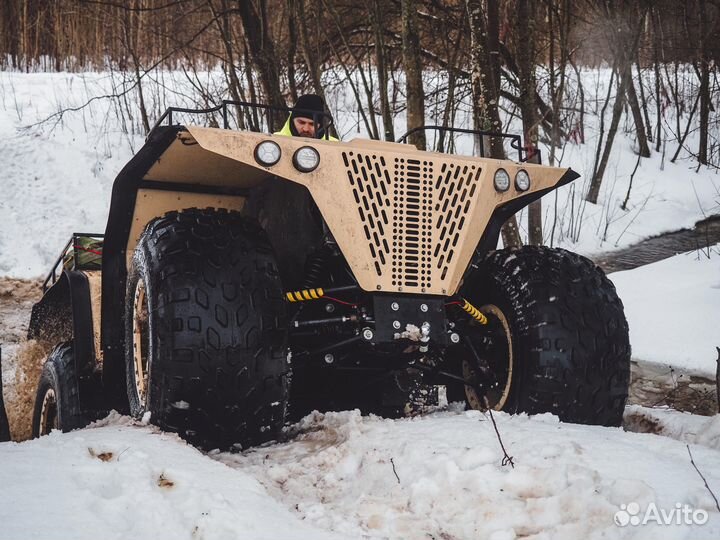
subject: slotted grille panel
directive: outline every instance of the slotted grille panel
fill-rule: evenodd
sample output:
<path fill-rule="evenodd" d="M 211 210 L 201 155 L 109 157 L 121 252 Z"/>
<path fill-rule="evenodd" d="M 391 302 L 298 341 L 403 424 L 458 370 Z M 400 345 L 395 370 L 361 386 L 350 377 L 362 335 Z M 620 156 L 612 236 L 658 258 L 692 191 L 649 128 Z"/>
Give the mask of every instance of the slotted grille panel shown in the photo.
<path fill-rule="evenodd" d="M 440 279 L 445 279 L 449 266 L 453 259 L 461 233 L 466 223 L 469 210 L 478 185 L 480 169 L 475 166 L 459 165 L 444 163 L 434 185 L 436 195 L 433 219 L 434 226 L 438 236 L 434 246 L 433 253 L 434 266 L 440 273 Z"/>
<path fill-rule="evenodd" d="M 479 167 L 444 163 L 437 168 L 432 160 L 395 157 L 390 167 L 384 157 L 367 153 L 343 152 L 342 157 L 372 259 L 372 265 L 378 278 L 390 276 L 392 286 L 402 290 L 419 290 L 423 292 L 432 287 L 434 280 L 444 280 L 459 244 L 481 172 Z"/>

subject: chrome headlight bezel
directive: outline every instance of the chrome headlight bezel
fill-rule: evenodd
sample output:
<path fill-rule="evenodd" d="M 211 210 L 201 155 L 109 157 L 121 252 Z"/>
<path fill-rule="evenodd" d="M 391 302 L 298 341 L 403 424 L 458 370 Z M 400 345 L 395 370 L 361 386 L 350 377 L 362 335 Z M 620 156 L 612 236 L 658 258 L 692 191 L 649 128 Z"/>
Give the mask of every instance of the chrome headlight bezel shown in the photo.
<path fill-rule="evenodd" d="M 310 146 L 304 146 L 295 151 L 292 161 L 296 169 L 302 172 L 307 173 L 314 171 L 319 166 L 320 158 L 319 152 L 314 148 Z"/>
<path fill-rule="evenodd" d="M 524 192 L 530 190 L 531 182 L 529 174 L 525 169 L 521 169 L 516 172 L 515 179 L 515 186 L 518 191 Z"/>
<path fill-rule="evenodd" d="M 265 167 L 270 167 L 278 163 L 282 155 L 281 147 L 275 142 L 270 140 L 266 140 L 259 143 L 254 150 L 254 158 L 259 164 Z"/>
<path fill-rule="evenodd" d="M 509 173 L 503 168 L 498 168 L 495 172 L 493 180 L 494 186 L 497 192 L 503 193 L 508 191 L 510 187 L 511 181 Z"/>

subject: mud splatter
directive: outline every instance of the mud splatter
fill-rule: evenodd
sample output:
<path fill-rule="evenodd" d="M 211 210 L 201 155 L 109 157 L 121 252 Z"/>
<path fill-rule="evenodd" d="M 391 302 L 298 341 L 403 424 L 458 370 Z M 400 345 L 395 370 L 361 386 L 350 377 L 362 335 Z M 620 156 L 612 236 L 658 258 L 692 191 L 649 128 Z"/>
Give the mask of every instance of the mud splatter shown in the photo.
<path fill-rule="evenodd" d="M 3 389 L 10 427 L 13 440 L 24 440 L 31 437 L 31 422 L 37 384 L 42 366 L 50 346 L 33 340 L 26 342 L 27 329 L 33 304 L 42 297 L 41 280 L 25 280 L 9 278 L 0 278 L 0 345 L 2 349 L 2 371 Z"/>

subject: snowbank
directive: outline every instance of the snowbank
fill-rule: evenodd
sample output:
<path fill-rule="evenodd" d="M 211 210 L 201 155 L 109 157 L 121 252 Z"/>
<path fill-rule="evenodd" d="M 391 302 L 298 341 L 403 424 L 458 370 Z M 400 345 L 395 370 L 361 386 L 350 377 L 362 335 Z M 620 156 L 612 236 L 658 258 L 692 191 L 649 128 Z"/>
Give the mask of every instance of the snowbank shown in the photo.
<path fill-rule="evenodd" d="M 108 539 L 219 539 L 242 538 L 275 540 L 280 539 L 320 539 L 341 538 L 304 523 L 298 516 L 270 497 L 262 486 L 248 474 L 231 469 L 206 457 L 174 435 L 160 433 L 149 427 L 134 427 L 129 419 L 116 417 L 110 425 L 64 434 L 57 432 L 37 440 L 24 443 L 0 443 L 0 539 Z"/>
<path fill-rule="evenodd" d="M 614 283 L 623 302 L 630 329 L 630 337 L 633 357 L 639 360 L 678 367 L 714 379 L 718 354 L 716 347 L 720 347 L 720 243 L 705 250 L 686 253 L 649 265 L 632 270 L 610 274 L 610 278 Z"/>
<path fill-rule="evenodd" d="M 0 443 L 0 539 L 35 538 L 175 538 L 179 539 L 272 538 L 504 539 L 530 536 L 540 538 L 679 538 L 712 539 L 720 537 L 720 517 L 710 495 L 690 463 L 685 444 L 669 438 L 605 428 L 563 424 L 550 414 L 533 417 L 495 414 L 506 448 L 515 460 L 515 468 L 501 465 L 502 454 L 489 419 L 479 412 L 449 412 L 412 419 L 393 421 L 346 412 L 309 416 L 294 428 L 294 440 L 242 453 L 204 455 L 173 436 L 116 417 L 98 427 L 67 434 L 58 433 L 29 443 Z M 708 515 L 705 525 L 615 525 L 614 518 L 622 506 L 635 502 L 642 510 L 652 504 L 669 512 L 683 503 Z M 693 459 L 717 493 L 720 488 L 720 464 L 718 450 L 693 445 Z"/>

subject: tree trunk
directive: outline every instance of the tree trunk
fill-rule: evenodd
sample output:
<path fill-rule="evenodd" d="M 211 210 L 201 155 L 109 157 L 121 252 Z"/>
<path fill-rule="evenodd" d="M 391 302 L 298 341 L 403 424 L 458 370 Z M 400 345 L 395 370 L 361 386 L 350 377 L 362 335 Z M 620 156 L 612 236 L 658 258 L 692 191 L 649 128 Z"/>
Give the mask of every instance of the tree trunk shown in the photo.
<path fill-rule="evenodd" d="M 379 0 L 373 0 L 371 11 L 371 19 L 373 27 L 375 40 L 374 50 L 375 52 L 375 59 L 378 81 L 378 89 L 379 93 L 384 137 L 386 141 L 395 141 L 393 121 L 389 100 L 388 87 L 388 76 L 385 56 L 386 52 L 384 41 L 384 29 L 382 21 L 382 12 Z"/>
<path fill-rule="evenodd" d="M 652 11 L 653 29 L 653 46 L 655 82 L 656 120 L 656 132 L 655 151 L 659 152 L 661 148 L 662 118 L 661 91 L 660 57 L 661 47 L 660 18 L 655 9 Z"/>
<path fill-rule="evenodd" d="M 424 125 L 424 92 L 422 76 L 422 66 L 420 56 L 419 38 L 416 19 L 415 4 L 412 0 L 401 0 L 402 38 L 403 61 L 406 80 L 407 112 L 407 131 Z M 426 140 L 424 131 L 419 131 L 409 137 L 408 141 L 423 151 L 426 147 Z"/>
<path fill-rule="evenodd" d="M 700 86 L 699 90 L 700 102 L 700 125 L 698 159 L 699 164 L 707 164 L 708 160 L 707 153 L 710 100 L 709 81 L 709 54 L 707 42 L 709 37 L 707 19 L 706 0 L 698 0 L 698 14 L 700 21 Z"/>
<path fill-rule="evenodd" d="M 641 111 L 633 81 L 631 66 L 629 65 L 625 71 L 623 78 L 625 79 L 624 84 L 627 98 L 633 117 L 638 144 L 638 152 L 641 157 L 650 157 L 650 150 L 648 144 L 647 136 Z"/>
<path fill-rule="evenodd" d="M 640 63 L 639 54 L 636 60 L 636 62 L 640 103 L 642 108 L 645 128 L 645 132 L 649 143 L 653 143 L 653 134 L 652 125 L 649 117 L 648 106 L 644 88 L 643 79 Z"/>
<path fill-rule="evenodd" d="M 321 81 L 321 70 L 317 55 L 312 52 L 307 26 L 307 18 L 305 8 L 305 0 L 294 0 L 295 10 L 295 19 L 300 38 L 301 47 L 304 59 L 316 94 L 321 96 L 325 101 L 325 95 L 324 88 Z"/>
<path fill-rule="evenodd" d="M 534 65 L 535 55 L 535 22 L 529 0 L 518 0 L 516 6 L 516 21 L 517 35 L 523 36 L 523 40 L 517 46 L 517 60 L 519 75 L 519 97 L 523 128 L 524 140 L 528 161 L 538 163 L 538 156 L 536 151 L 538 140 L 538 121 L 536 113 L 536 104 L 534 95 L 536 88 Z M 542 225 L 542 209 L 541 200 L 539 199 L 528 206 L 528 240 L 531 245 L 541 245 L 543 240 Z"/>
<path fill-rule="evenodd" d="M 471 81 L 473 108 L 473 118 L 475 129 L 486 130 L 499 130 L 501 126 L 498 108 L 498 96 L 495 92 L 496 86 L 488 47 L 487 26 L 482 0 L 466 0 L 466 6 L 470 26 L 471 46 L 470 50 L 471 62 Z M 502 228 L 503 243 L 506 247 L 522 245 L 515 215 Z M 505 155 L 501 144 L 492 144 L 490 148 L 490 157 L 497 159 L 504 159 Z"/>
<path fill-rule="evenodd" d="M 632 83 L 632 61 L 636 54 L 640 34 L 643 28 L 644 10 L 636 27 L 627 27 L 623 22 L 625 15 L 607 5 L 607 12 L 609 31 L 609 36 L 617 64 L 618 87 L 612 114 L 612 119 L 602 156 L 592 178 L 588 192 L 585 198 L 588 202 L 597 203 L 601 185 L 608 162 L 621 117 L 625 96 L 630 93 L 627 86 Z M 639 125 L 642 131 L 642 117 L 638 109 Z M 645 146 L 647 149 L 647 141 L 645 137 Z"/>
<path fill-rule="evenodd" d="M 253 2 L 242 0 L 238 0 L 236 4 L 240 15 L 245 36 L 253 66 L 260 76 L 260 80 L 266 99 L 272 105 L 282 107 L 286 105 L 280 87 L 280 79 L 277 59 L 266 15 L 266 0 L 260 0 L 259 4 L 260 12 L 256 10 Z M 277 115 L 271 115 L 268 122 L 270 130 L 278 129 L 285 119 Z"/>
<path fill-rule="evenodd" d="M 592 178 L 589 190 L 585 200 L 596 205 L 602 181 L 607 165 L 622 114 L 625 94 L 625 87 L 626 77 L 622 76 L 618 73 L 618 87 L 614 105 L 613 104 L 612 119 L 602 156 L 596 171 Z"/>
<path fill-rule="evenodd" d="M 235 63 L 235 55 L 230 30 L 230 23 L 227 11 L 226 0 L 222 0 L 221 5 L 223 12 L 221 19 L 211 0 L 207 0 L 211 13 L 216 20 L 216 24 L 221 38 L 227 59 L 227 63 L 226 76 L 229 82 L 228 89 L 233 100 L 238 101 L 242 101 L 239 94 L 241 86 L 236 70 Z M 244 127 L 243 111 L 238 108 L 237 111 L 238 122 L 239 126 Z"/>
<path fill-rule="evenodd" d="M 287 65 L 287 74 L 290 96 L 293 104 L 297 102 L 298 95 L 295 66 L 295 61 L 297 50 L 298 35 L 297 34 L 296 4 L 296 0 L 287 0 L 288 32 Z"/>

